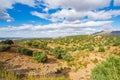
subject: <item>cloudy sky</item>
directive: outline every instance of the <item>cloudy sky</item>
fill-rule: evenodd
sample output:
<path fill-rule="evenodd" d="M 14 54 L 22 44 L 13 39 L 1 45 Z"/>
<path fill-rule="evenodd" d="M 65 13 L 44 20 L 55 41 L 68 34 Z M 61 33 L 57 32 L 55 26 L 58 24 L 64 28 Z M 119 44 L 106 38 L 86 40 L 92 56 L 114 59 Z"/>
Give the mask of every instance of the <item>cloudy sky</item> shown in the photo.
<path fill-rule="evenodd" d="M 71 35 L 88 34 L 104 30 L 107 31 L 116 30 L 120 30 L 120 0 L 0 0 L 0 37 L 55 37 Z"/>

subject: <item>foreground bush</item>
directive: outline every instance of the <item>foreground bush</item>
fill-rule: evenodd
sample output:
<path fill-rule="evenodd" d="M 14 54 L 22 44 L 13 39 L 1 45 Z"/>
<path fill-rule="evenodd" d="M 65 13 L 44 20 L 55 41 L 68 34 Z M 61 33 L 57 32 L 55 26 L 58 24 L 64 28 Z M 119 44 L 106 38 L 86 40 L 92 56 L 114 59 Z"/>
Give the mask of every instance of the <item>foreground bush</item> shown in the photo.
<path fill-rule="evenodd" d="M 0 42 L 3 44 L 7 44 L 10 45 L 15 43 L 11 40 L 7 40 Z"/>
<path fill-rule="evenodd" d="M 37 61 L 38 62 L 46 62 L 47 60 L 47 55 L 45 53 L 34 51 L 33 54 L 33 59 Z"/>
<path fill-rule="evenodd" d="M 120 80 L 120 57 L 111 56 L 113 57 L 109 57 L 106 61 L 104 61 L 96 66 L 92 71 L 92 76 L 93 80 Z"/>
<path fill-rule="evenodd" d="M 33 51 L 22 47 L 18 47 L 20 48 L 17 48 L 17 52 L 22 54 L 31 56 L 33 52 Z"/>
<path fill-rule="evenodd" d="M 0 52 L 5 51 L 11 50 L 9 49 L 12 48 L 8 45 L 0 45 Z"/>

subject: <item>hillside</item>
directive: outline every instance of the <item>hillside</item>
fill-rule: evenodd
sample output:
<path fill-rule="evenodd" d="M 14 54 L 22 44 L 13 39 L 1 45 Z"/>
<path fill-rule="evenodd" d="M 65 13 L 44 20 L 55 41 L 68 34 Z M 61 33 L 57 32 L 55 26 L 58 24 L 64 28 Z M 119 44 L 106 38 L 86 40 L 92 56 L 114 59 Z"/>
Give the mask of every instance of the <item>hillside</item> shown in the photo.
<path fill-rule="evenodd" d="M 8 41 L 0 44 L 0 63 L 7 68 L 8 73 L 9 71 L 14 73 L 18 76 L 17 79 L 13 79 L 11 80 L 17 80 L 21 79 L 26 80 L 104 80 L 102 79 L 108 80 L 110 79 L 115 80 L 119 80 L 120 78 L 120 74 L 118 70 L 120 70 L 119 64 L 120 60 L 120 37 L 116 36 L 109 36 L 91 35 L 84 35 L 80 36 L 70 36 L 61 38 L 49 39 L 36 39 L 24 40 L 14 41 L 14 44 L 9 44 L 8 46 Z M 7 78 L 8 78 L 8 76 L 2 77 L 0 73 L 0 79 Z M 16 76 L 12 74 L 9 74 L 13 76 L 12 78 Z M 27 79 L 23 79 L 27 77 Z M 112 64 L 110 63 L 113 62 Z"/>
<path fill-rule="evenodd" d="M 120 31 L 102 31 L 98 32 L 94 33 L 94 34 L 99 35 L 112 36 L 120 36 Z"/>

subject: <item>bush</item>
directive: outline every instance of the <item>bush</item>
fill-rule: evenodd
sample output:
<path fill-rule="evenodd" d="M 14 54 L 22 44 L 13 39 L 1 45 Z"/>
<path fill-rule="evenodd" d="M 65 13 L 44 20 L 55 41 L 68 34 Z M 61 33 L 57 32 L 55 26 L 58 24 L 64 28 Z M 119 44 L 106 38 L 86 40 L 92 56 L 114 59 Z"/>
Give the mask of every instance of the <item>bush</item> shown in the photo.
<path fill-rule="evenodd" d="M 64 52 L 61 47 L 56 47 L 55 49 L 54 47 L 53 53 L 54 57 L 58 59 L 61 59 L 62 58 L 62 54 L 64 54 Z"/>
<path fill-rule="evenodd" d="M 10 45 L 15 43 L 11 40 L 4 40 L 6 41 L 2 41 L 1 43 Z"/>
<path fill-rule="evenodd" d="M 120 40 L 118 43 L 117 41 L 113 43 L 113 46 L 119 46 L 120 44 Z"/>
<path fill-rule="evenodd" d="M 95 80 L 120 80 L 120 57 L 116 56 L 111 56 L 105 61 L 104 61 L 96 66 L 92 71 L 92 79 Z"/>
<path fill-rule="evenodd" d="M 0 52 L 10 50 L 11 47 L 8 45 L 0 45 Z"/>
<path fill-rule="evenodd" d="M 98 50 L 98 52 L 105 52 L 105 50 L 103 46 L 100 46 Z"/>
<path fill-rule="evenodd" d="M 88 48 L 89 51 L 93 51 L 94 49 L 94 47 L 89 45 Z"/>
<path fill-rule="evenodd" d="M 20 48 L 17 48 L 17 52 L 22 54 L 31 56 L 33 52 L 32 50 L 26 49 L 22 47 L 18 47 Z"/>
<path fill-rule="evenodd" d="M 31 48 L 32 44 L 32 41 L 28 41 L 27 43 L 26 41 L 26 45 L 30 46 Z"/>
<path fill-rule="evenodd" d="M 73 60 L 73 57 L 71 55 L 67 54 L 65 55 L 63 55 L 62 58 L 63 60 L 68 61 L 68 62 Z"/>
<path fill-rule="evenodd" d="M 46 62 L 47 60 L 47 55 L 45 53 L 34 51 L 33 54 L 33 59 L 37 61 L 38 62 Z"/>
<path fill-rule="evenodd" d="M 38 48 L 46 50 L 47 46 L 48 43 L 45 41 L 43 41 L 39 44 Z"/>
<path fill-rule="evenodd" d="M 120 44 L 120 38 L 118 37 L 117 37 L 113 44 L 113 46 L 119 46 Z"/>

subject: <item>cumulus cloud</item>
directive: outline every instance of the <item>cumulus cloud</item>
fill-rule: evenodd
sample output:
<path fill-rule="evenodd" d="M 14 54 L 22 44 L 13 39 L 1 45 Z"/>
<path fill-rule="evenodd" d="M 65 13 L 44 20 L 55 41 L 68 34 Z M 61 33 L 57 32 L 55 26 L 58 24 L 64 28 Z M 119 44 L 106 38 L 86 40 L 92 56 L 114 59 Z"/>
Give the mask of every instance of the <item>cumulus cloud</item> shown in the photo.
<path fill-rule="evenodd" d="M 35 5 L 35 0 L 0 0 L 0 20 L 6 20 L 8 22 L 14 21 L 12 19 L 14 18 L 11 18 L 9 14 L 8 14 L 6 10 L 8 9 L 12 9 L 14 4 L 18 3 L 30 6 L 30 7 L 34 7 Z"/>
<path fill-rule="evenodd" d="M 102 10 L 104 11 L 99 11 L 95 12 L 89 11 L 87 14 L 88 18 L 91 20 L 105 20 L 110 19 L 116 16 L 120 15 L 120 10 L 112 10 L 108 11 Z"/>
<path fill-rule="evenodd" d="M 13 17 L 12 19 L 9 14 L 5 11 L 1 11 L 0 9 L 0 20 L 7 20 L 5 21 L 9 22 L 13 21 Z"/>
<path fill-rule="evenodd" d="M 35 25 L 29 25 L 25 24 L 21 26 L 18 27 L 12 26 L 1 28 L 0 27 L 0 31 L 16 31 L 19 30 L 17 31 L 24 30 L 40 30 L 40 31 L 44 30 L 42 31 L 47 30 L 47 31 L 54 30 L 63 30 L 64 32 L 64 29 L 75 29 L 79 28 L 77 29 L 81 28 L 79 29 L 84 28 L 89 28 L 96 27 L 100 27 L 108 25 L 112 23 L 112 21 L 88 21 L 90 22 L 80 23 L 75 24 L 77 23 L 69 23 L 71 22 L 67 23 L 56 23 L 45 25 L 39 25 L 33 26 Z"/>
<path fill-rule="evenodd" d="M 63 9 L 61 10 L 51 14 L 44 13 L 40 13 L 35 11 L 31 12 L 32 15 L 45 19 L 49 20 L 53 22 L 63 21 L 61 22 L 68 21 L 72 21 L 70 22 L 78 20 L 84 21 L 84 17 L 86 17 L 87 15 L 89 21 L 90 20 L 108 20 L 116 16 L 119 16 L 120 14 L 120 10 L 111 10 L 107 11 L 103 10 L 99 11 L 77 11 L 73 9 L 68 10 L 70 9 Z"/>
<path fill-rule="evenodd" d="M 72 8 L 76 10 L 80 10 L 78 11 L 83 10 L 92 10 L 105 7 L 109 6 L 111 0 L 44 0 L 45 5 L 46 5 L 51 8 L 61 7 L 62 8 Z"/>
<path fill-rule="evenodd" d="M 70 10 L 66 9 L 62 9 L 62 10 L 52 14 L 51 17 L 52 17 L 51 20 L 54 21 L 58 21 L 56 20 L 60 21 L 63 20 L 61 21 L 65 20 L 72 21 L 76 20 L 83 19 L 84 15 L 85 17 L 85 12 L 80 12 L 72 9 Z"/>
<path fill-rule="evenodd" d="M 31 14 L 40 18 L 47 19 L 49 18 L 49 15 L 45 13 L 40 13 L 36 11 L 32 11 Z"/>
<path fill-rule="evenodd" d="M 8 9 L 12 9 L 13 8 L 13 4 L 18 3 L 26 5 L 33 7 L 35 6 L 35 1 L 33 0 L 0 0 L 0 9 L 3 10 Z"/>
<path fill-rule="evenodd" d="M 35 5 L 35 0 L 13 0 L 17 3 L 19 3 L 30 6 L 30 7 L 34 7 L 36 4 Z"/>
<path fill-rule="evenodd" d="M 120 6 L 120 0 L 114 0 L 114 5 L 116 6 Z"/>

